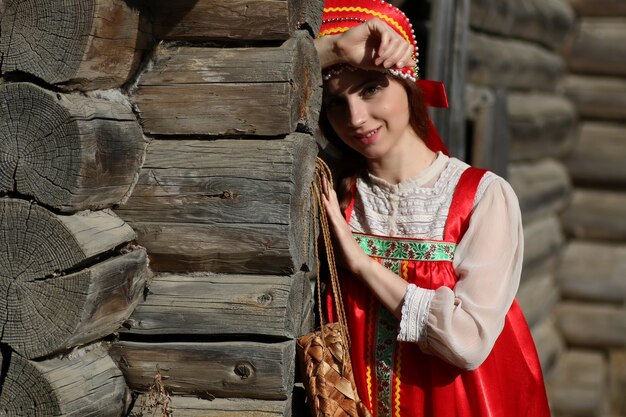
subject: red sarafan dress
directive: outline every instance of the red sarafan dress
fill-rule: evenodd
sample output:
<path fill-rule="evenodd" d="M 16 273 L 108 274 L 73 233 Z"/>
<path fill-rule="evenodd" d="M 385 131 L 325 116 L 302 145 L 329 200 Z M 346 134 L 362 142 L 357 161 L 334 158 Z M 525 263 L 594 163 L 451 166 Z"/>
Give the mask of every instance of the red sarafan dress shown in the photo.
<path fill-rule="evenodd" d="M 465 370 L 449 363 L 435 355 L 424 353 L 416 343 L 397 341 L 399 321 L 383 307 L 364 284 L 356 277 L 342 276 L 339 272 L 351 340 L 351 357 L 359 395 L 374 417 L 550 417 L 540 364 L 528 326 L 515 299 L 506 315 L 504 326 L 486 360 L 474 370 Z M 402 238 L 355 233 L 354 237 L 366 253 L 407 281 L 423 288 L 435 290 L 443 285 L 454 290 L 458 279 L 452 264 L 455 249 L 468 227 L 478 186 L 485 171 L 468 167 L 461 174 L 453 193 L 442 241 Z M 350 221 L 354 199 L 345 216 Z M 332 320 L 332 305 L 326 303 Z"/>

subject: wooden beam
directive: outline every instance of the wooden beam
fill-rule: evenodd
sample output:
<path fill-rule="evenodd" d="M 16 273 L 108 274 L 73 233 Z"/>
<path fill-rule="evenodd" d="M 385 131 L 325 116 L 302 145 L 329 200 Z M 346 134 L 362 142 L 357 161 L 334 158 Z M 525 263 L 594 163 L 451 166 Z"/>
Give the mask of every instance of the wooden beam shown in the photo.
<path fill-rule="evenodd" d="M 137 307 L 127 322 L 125 332 L 130 334 L 157 335 L 179 334 L 194 335 L 269 336 L 281 338 L 295 338 L 311 330 L 313 324 L 310 320 L 305 323 L 305 309 L 312 309 L 312 298 L 309 275 L 304 273 L 298 273 L 293 276 L 222 275 L 210 274 L 193 274 L 187 275 L 161 274 L 152 279 L 146 298 Z"/>
<path fill-rule="evenodd" d="M 593 304 L 580 302 L 569 301 L 560 303 L 555 312 L 558 327 L 568 344 L 572 346 L 596 348 L 604 348 L 611 347 L 622 348 L 626 347 L 626 307 L 622 305 Z"/>
<path fill-rule="evenodd" d="M 155 20 L 154 31 L 157 39 L 194 41 L 209 40 L 258 40 L 262 41 L 275 40 L 286 40 L 294 35 L 298 29 L 309 29 L 311 36 L 317 35 L 321 22 L 323 0 L 246 0 L 231 0 L 227 2 L 219 0 L 178 0 L 174 2 L 167 0 L 145 0 Z"/>
<path fill-rule="evenodd" d="M 470 26 L 478 30 L 498 34 L 505 37 L 522 39 L 541 44 L 551 49 L 557 49 L 561 45 L 573 28 L 576 20 L 574 12 L 568 4 L 562 0 L 473 0 L 471 4 Z"/>
<path fill-rule="evenodd" d="M 9 365 L 2 369 L 1 380 L 4 382 L 0 391 L 0 412 L 7 416 L 87 416 L 118 417 L 124 415 L 130 404 L 130 392 L 126 385 L 122 374 L 108 355 L 105 348 L 101 346 L 91 347 L 84 349 L 79 349 L 62 358 L 55 358 L 42 361 L 30 361 L 13 352 L 9 358 L 4 358 Z"/>
<path fill-rule="evenodd" d="M 619 245 L 603 242 L 588 242 L 580 240 L 572 240 L 564 251 L 562 260 L 557 271 L 557 280 L 564 297 L 569 299 L 584 300 L 617 304 L 626 302 L 626 283 L 623 272 L 626 268 L 626 245 Z"/>
<path fill-rule="evenodd" d="M 227 398 L 229 399 L 217 398 L 207 399 L 201 398 L 178 396 L 169 396 L 169 408 L 174 416 L 195 417 L 292 417 L 292 401 L 291 396 L 288 400 L 278 401 L 272 401 L 249 399 Z M 162 412 L 162 408 L 153 402 L 149 394 L 140 394 L 135 401 L 129 417 L 152 416 L 154 412 Z M 300 416 L 298 414 L 294 414 L 294 417 Z"/>
<path fill-rule="evenodd" d="M 626 4 L 621 0 L 568 0 L 578 14 L 582 16 L 613 17 L 626 17 Z"/>
<path fill-rule="evenodd" d="M 565 94 L 575 105 L 579 113 L 580 117 L 587 119 L 622 122 L 626 120 L 626 79 L 617 77 L 586 76 L 574 75 L 569 75 L 563 78 L 562 84 Z"/>
<path fill-rule="evenodd" d="M 564 157 L 572 150 L 577 135 L 578 119 L 575 107 L 571 101 L 561 95 L 549 93 L 525 92 L 519 92 L 509 91 L 507 107 L 511 139 L 510 143 L 509 156 L 511 161 L 530 160 L 549 157 L 559 158 Z"/>
<path fill-rule="evenodd" d="M 244 135 L 277 136 L 288 134 L 297 130 L 311 132 L 316 130 L 321 100 L 321 72 L 317 54 L 311 36 L 301 31 L 279 47 L 249 48 L 211 48 L 162 45 L 157 49 L 154 62 L 150 69 L 140 77 L 137 90 L 130 96 L 136 106 L 145 132 L 154 135 Z"/>
<path fill-rule="evenodd" d="M 525 243 L 524 258 L 524 269 L 530 270 L 537 265 L 549 259 L 556 260 L 565 242 L 565 238 L 558 218 L 555 215 L 535 220 L 524 225 L 524 239 Z"/>
<path fill-rule="evenodd" d="M 503 87 L 509 89 L 525 89 L 539 91 L 554 91 L 565 70 L 565 65 L 562 58 L 555 53 L 530 42 L 501 38 L 470 31 L 468 46 L 468 81 L 473 84 L 494 87 Z"/>
<path fill-rule="evenodd" d="M 29 83 L 8 83 L 0 85 L 0 186 L 0 192 L 14 192 L 33 198 L 39 202 L 65 212 L 108 208 L 121 202 L 134 184 L 146 148 L 141 128 L 130 107 L 116 102 L 73 94 L 54 93 Z"/>
<path fill-rule="evenodd" d="M 624 208 L 626 204 L 626 193 L 617 191 L 589 190 L 578 189 L 574 191 L 572 201 L 563 215 L 563 226 L 567 233 L 580 239 L 600 239 L 617 242 L 626 240 L 626 225 L 624 221 Z"/>
<path fill-rule="evenodd" d="M 615 76 L 621 77 L 626 76 L 626 18 L 583 18 L 580 23 L 575 39 L 565 52 L 567 64 L 571 71 L 576 73 Z"/>
<path fill-rule="evenodd" d="M 132 8 L 123 0 L 72 0 L 61 2 L 50 0 L 5 1 L 0 18 L 0 55 L 2 59 L 1 72 L 8 73 L 16 71 L 28 73 L 64 89 L 74 89 L 89 90 L 121 87 L 128 80 L 139 65 L 143 50 L 147 48 L 148 32 L 145 20 L 141 18 L 138 10 Z"/>
<path fill-rule="evenodd" d="M 558 215 L 569 203 L 572 191 L 571 181 L 566 167 L 559 161 L 552 159 L 545 159 L 531 162 L 511 164 L 509 171 L 510 175 L 509 180 L 518 197 L 524 221 L 528 222 L 552 215 Z"/>
<path fill-rule="evenodd" d="M 309 194 L 315 163 L 317 148 L 313 138 L 303 134 L 294 134 L 283 140 L 225 140 L 209 141 L 187 140 L 156 140 L 150 143 L 139 180 L 129 200 L 115 211 L 137 231 L 139 243 L 146 247 L 151 257 L 151 268 L 160 271 L 179 272 L 202 271 L 254 274 L 291 274 L 300 270 L 304 264 L 312 271 L 312 232 Z"/>
<path fill-rule="evenodd" d="M 575 183 L 588 185 L 621 186 L 626 185 L 626 164 L 624 164 L 624 158 L 626 154 L 626 140 L 624 136 L 624 125 L 618 124 L 595 122 L 584 122 L 581 127 L 578 141 L 566 161 L 568 169 Z"/>
<path fill-rule="evenodd" d="M 124 374 L 131 390 L 148 393 L 157 369 L 162 376 L 163 383 L 168 393 L 179 395 L 192 395 L 202 398 L 243 398 L 281 401 L 289 398 L 293 389 L 295 366 L 295 340 L 276 343 L 264 343 L 243 341 L 202 343 L 198 342 L 166 342 L 152 343 L 121 341 L 113 344 L 110 353 Z"/>
<path fill-rule="evenodd" d="M 57 216 L 39 206 L 21 200 L 1 199 L 0 204 L 0 234 L 4 237 L 0 243 L 0 285 L 6 301 L 0 304 L 0 342 L 7 344 L 21 355 L 30 358 L 37 358 L 93 341 L 112 333 L 128 318 L 142 294 L 148 276 L 146 250 L 127 247 L 121 252 L 117 250 L 135 237 L 132 229 L 112 213 L 103 211 L 66 216 Z"/>
<path fill-rule="evenodd" d="M 547 375 L 554 369 L 554 365 L 564 352 L 566 348 L 565 344 L 559 332 L 555 326 L 552 316 L 548 316 L 533 326 L 531 330 L 533 339 L 535 343 L 544 376 Z"/>

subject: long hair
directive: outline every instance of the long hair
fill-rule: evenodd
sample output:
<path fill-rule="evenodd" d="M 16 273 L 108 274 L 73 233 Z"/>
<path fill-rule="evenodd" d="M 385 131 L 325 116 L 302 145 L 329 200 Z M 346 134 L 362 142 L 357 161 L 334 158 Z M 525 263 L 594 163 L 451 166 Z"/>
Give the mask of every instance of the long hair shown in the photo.
<path fill-rule="evenodd" d="M 341 157 L 335 168 L 335 175 L 337 182 L 336 186 L 341 209 L 345 210 L 349 204 L 352 197 L 352 190 L 358 177 L 365 175 L 367 167 L 366 160 L 363 156 L 348 146 L 341 140 L 333 129 L 327 117 L 325 106 L 322 105 L 319 121 L 320 130 L 327 140 L 333 144 L 341 153 Z M 430 126 L 429 121 L 429 115 L 420 89 L 415 82 L 406 79 L 393 77 L 394 79 L 402 85 L 407 93 L 409 110 L 409 123 L 411 127 L 420 139 L 424 141 L 426 140 Z"/>

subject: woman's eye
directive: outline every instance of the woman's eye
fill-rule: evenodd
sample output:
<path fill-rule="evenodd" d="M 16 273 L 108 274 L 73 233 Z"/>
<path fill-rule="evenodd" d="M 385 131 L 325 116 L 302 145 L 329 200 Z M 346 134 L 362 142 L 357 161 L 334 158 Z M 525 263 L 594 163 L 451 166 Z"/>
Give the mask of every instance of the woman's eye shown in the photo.
<path fill-rule="evenodd" d="M 335 108 L 343 104 L 344 100 L 343 100 L 339 98 L 334 98 L 330 99 L 325 102 L 325 106 L 328 108 Z"/>
<path fill-rule="evenodd" d="M 362 90 L 362 94 L 364 97 L 368 97 L 371 96 L 375 94 L 380 90 L 380 86 L 378 85 L 373 85 L 371 86 L 366 87 Z"/>

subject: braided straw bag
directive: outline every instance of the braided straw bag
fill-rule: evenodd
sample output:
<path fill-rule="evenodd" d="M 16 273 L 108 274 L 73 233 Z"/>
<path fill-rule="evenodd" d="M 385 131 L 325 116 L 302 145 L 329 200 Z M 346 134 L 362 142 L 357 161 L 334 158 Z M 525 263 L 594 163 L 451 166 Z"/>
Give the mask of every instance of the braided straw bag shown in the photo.
<path fill-rule="evenodd" d="M 298 339 L 297 344 L 297 353 L 300 371 L 303 378 L 312 417 L 372 417 L 358 396 L 349 354 L 350 339 L 347 330 L 347 323 L 337 273 L 326 212 L 321 200 L 322 182 L 328 178 L 332 184 L 330 171 L 324 162 L 318 158 L 315 179 L 312 185 L 314 209 L 318 214 L 327 257 L 330 280 L 338 322 L 323 324 L 319 269 L 317 275 L 317 298 L 321 328 Z M 319 266 L 319 249 L 316 243 L 315 249 Z"/>

